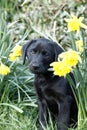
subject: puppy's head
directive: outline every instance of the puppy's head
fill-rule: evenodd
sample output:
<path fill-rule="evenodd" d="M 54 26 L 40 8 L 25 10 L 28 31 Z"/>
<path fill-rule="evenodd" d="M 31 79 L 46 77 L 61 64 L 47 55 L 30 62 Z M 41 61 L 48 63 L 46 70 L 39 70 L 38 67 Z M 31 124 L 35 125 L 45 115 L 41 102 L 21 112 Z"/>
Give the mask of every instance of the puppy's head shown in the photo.
<path fill-rule="evenodd" d="M 55 43 L 54 42 L 44 38 L 40 38 L 38 39 L 32 40 L 25 44 L 22 49 L 23 59 L 23 64 L 25 63 L 26 57 L 28 58 L 29 62 L 29 66 L 30 70 L 34 73 L 40 73 L 42 74 L 47 73 L 50 63 L 52 63 L 52 62 L 57 60 L 58 56 L 62 51 L 63 53 L 63 49 Z"/>

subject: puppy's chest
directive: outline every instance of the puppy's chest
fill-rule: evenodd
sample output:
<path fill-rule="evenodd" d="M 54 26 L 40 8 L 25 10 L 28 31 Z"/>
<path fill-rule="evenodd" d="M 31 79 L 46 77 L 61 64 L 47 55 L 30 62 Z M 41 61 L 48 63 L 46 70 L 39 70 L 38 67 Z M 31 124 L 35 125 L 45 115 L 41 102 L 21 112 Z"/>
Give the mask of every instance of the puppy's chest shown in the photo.
<path fill-rule="evenodd" d="M 62 92 L 59 92 L 63 90 L 57 89 L 60 87 L 55 83 L 57 82 L 53 83 L 55 82 L 51 80 L 50 81 L 45 79 L 38 79 L 40 80 L 36 80 L 36 86 L 35 84 L 36 90 L 36 91 L 40 100 L 43 100 L 44 99 L 48 101 L 52 101 L 57 99 L 58 100 L 59 99 L 60 101 L 61 95 L 60 93 Z"/>

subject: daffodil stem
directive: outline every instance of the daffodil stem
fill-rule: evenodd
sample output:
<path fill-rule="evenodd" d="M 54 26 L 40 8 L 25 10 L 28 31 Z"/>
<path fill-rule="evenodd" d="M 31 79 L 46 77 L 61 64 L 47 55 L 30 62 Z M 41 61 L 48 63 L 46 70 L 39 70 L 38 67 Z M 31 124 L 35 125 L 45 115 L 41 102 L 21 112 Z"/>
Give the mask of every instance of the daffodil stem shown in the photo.
<path fill-rule="evenodd" d="M 76 50 L 75 40 L 73 32 L 70 32 L 70 36 L 72 44 L 71 48 L 75 50 Z"/>

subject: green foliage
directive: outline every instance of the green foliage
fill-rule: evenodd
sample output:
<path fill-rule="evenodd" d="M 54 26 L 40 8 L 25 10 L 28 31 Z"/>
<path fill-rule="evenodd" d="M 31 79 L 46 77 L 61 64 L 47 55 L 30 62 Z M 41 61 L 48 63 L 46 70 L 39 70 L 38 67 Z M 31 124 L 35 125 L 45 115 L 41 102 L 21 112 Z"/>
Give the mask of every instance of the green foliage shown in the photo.
<path fill-rule="evenodd" d="M 52 1 L 50 0 L 33 0 L 35 1 L 29 0 L 0 0 L 0 58 L 2 62 L 6 65 L 10 67 L 11 71 L 12 72 L 5 76 L 0 75 L 0 126 L 0 130 L 37 130 L 36 122 L 37 118 L 37 109 L 36 98 L 34 89 L 33 84 L 33 74 L 30 73 L 28 68 L 28 64 L 26 63 L 23 67 L 22 62 L 22 57 L 20 57 L 18 61 L 12 63 L 9 59 L 9 55 L 11 51 L 15 45 L 22 45 L 28 41 L 30 39 L 38 37 L 45 37 L 53 40 L 59 43 L 66 49 L 71 46 L 71 39 L 68 34 L 66 25 L 65 20 L 66 17 L 69 17 L 70 13 L 73 12 L 78 16 L 84 16 L 84 21 L 87 25 L 87 17 L 86 19 L 87 11 L 87 6 L 86 1 L 82 1 L 62 0 L 61 1 L 57 0 Z M 79 120 L 84 116 L 84 121 L 80 124 L 81 128 L 81 129 L 85 130 L 87 122 L 87 101 L 86 100 L 87 96 L 87 92 L 86 88 L 87 84 L 87 68 L 86 70 L 87 63 L 87 59 L 85 58 L 83 62 L 82 66 L 80 66 L 81 73 L 84 78 L 84 79 L 77 83 L 77 87 L 79 96 L 79 100 L 81 100 L 81 104 L 78 105 L 80 105 L 79 110 L 80 115 Z M 87 34 L 86 32 L 85 32 L 80 35 L 84 35 L 85 47 L 86 51 L 84 52 L 87 52 L 87 41 L 86 36 L 87 38 Z M 47 130 L 53 130 L 53 125 L 51 121 L 50 122 L 48 127 L 47 125 Z M 84 87 L 83 85 L 83 81 L 85 82 Z M 84 53 L 83 57 L 87 55 Z M 84 115 L 85 110 L 86 112 Z"/>

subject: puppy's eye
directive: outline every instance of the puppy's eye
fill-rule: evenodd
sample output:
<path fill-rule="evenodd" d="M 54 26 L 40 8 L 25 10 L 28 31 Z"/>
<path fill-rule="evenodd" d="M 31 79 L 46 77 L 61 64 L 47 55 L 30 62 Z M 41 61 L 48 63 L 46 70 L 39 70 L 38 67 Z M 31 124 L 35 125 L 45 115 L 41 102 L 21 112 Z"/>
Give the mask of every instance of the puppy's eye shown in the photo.
<path fill-rule="evenodd" d="M 42 54 L 44 56 L 49 56 L 48 52 L 47 51 L 43 51 Z"/>
<path fill-rule="evenodd" d="M 34 49 L 30 51 L 32 55 L 33 54 L 36 54 L 37 51 Z"/>

